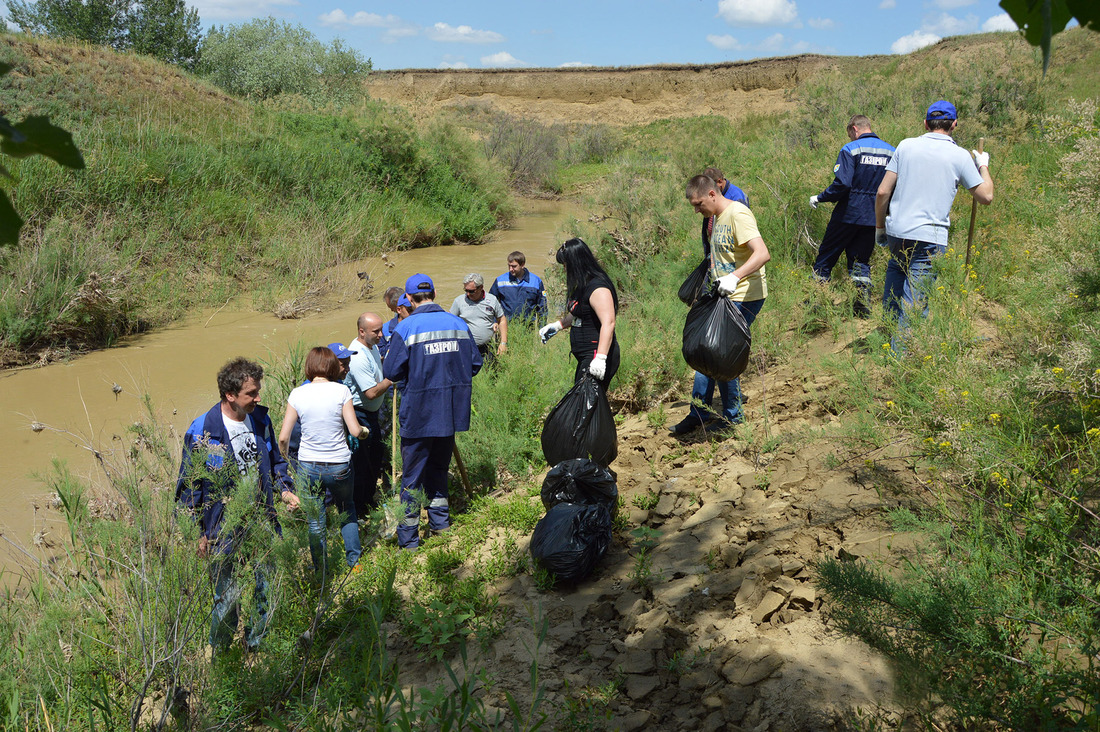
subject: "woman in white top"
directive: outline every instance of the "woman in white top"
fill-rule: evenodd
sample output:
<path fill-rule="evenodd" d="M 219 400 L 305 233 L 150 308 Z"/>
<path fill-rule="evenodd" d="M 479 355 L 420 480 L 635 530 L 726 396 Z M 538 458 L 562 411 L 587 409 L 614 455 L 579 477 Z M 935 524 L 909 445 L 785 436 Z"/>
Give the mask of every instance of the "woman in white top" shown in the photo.
<path fill-rule="evenodd" d="M 349 433 L 360 439 L 366 439 L 369 430 L 357 422 L 349 388 L 340 381 L 341 367 L 336 355 L 328 347 L 314 347 L 305 359 L 306 383 L 294 389 L 290 394 L 279 438 L 280 449 L 286 454 L 295 422 L 301 421 L 301 441 L 298 452 L 298 466 L 296 477 L 299 484 L 299 495 L 309 518 L 310 546 L 315 569 L 319 571 L 324 567 L 325 547 L 325 513 L 323 499 L 327 490 L 344 520 L 341 529 L 348 566 L 355 566 L 362 551 L 354 502 L 354 484 L 350 450 L 346 437 Z"/>

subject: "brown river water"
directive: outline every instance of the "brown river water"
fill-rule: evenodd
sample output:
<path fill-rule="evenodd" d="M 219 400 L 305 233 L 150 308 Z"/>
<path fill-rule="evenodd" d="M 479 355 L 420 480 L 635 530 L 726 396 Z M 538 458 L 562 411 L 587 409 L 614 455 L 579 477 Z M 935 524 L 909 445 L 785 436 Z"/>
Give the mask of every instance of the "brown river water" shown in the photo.
<path fill-rule="evenodd" d="M 100 487 L 106 482 L 90 447 L 106 452 L 121 447 L 126 425 L 144 418 L 142 395 L 149 394 L 157 411 L 181 434 L 191 421 L 218 400 L 215 375 L 224 362 L 239 355 L 271 361 L 289 345 L 302 339 L 308 346 L 351 341 L 356 335 L 355 321 L 364 310 L 377 312 L 387 321 L 392 315 L 380 299 L 387 286 L 403 286 L 407 277 L 418 272 L 430 275 L 437 287 L 437 303 L 446 308 L 461 293 L 465 274 L 479 271 L 487 283 L 507 270 L 507 254 L 516 249 L 525 252 L 528 268 L 541 276 L 553 263 L 552 254 L 562 239 L 561 228 L 573 208 L 563 203 L 530 201 L 511 229 L 495 232 L 486 244 L 418 249 L 388 255 L 392 268 L 377 260 L 365 260 L 342 267 L 336 275 L 358 285 L 357 270 L 369 271 L 377 284 L 367 301 L 349 300 L 298 320 L 280 320 L 270 313 L 245 310 L 231 301 L 227 306 L 194 314 L 165 329 L 124 340 L 119 346 L 46 367 L 0 372 L 0 506 L 0 569 L 13 567 L 25 551 L 40 557 L 35 538 L 59 542 L 67 533 L 61 513 L 46 508 L 51 496 L 41 477 L 50 471 L 53 459 L 65 461 L 72 473 L 86 482 Z M 37 432 L 31 428 L 36 421 L 47 428 Z"/>

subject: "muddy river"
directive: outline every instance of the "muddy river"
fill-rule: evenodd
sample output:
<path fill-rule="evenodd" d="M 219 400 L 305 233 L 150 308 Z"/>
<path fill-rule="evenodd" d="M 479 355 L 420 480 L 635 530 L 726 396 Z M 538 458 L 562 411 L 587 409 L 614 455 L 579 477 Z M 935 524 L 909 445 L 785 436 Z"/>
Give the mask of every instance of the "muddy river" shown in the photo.
<path fill-rule="evenodd" d="M 541 276 L 552 263 L 552 254 L 561 239 L 561 228 L 572 209 L 551 202 L 526 202 L 526 214 L 517 218 L 512 229 L 496 232 L 486 244 L 412 250 L 388 255 L 389 263 L 369 259 L 341 268 L 337 276 L 348 280 L 351 293 L 358 285 L 357 271 L 369 271 L 377 285 L 366 300 L 351 299 L 298 320 L 280 320 L 270 313 L 247 310 L 233 304 L 194 314 L 169 328 L 125 340 L 119 346 L 41 368 L 0 373 L 0 504 L 0 568 L 10 568 L 24 550 L 37 554 L 36 542 L 59 540 L 67 533 L 59 512 L 45 509 L 51 495 L 41 477 L 50 472 L 52 460 L 64 460 L 75 475 L 89 483 L 103 486 L 103 474 L 90 448 L 108 451 L 121 445 L 126 425 L 144 417 L 142 395 L 150 395 L 157 411 L 181 434 L 193 418 L 218 400 L 215 376 L 222 363 L 238 355 L 269 361 L 299 339 L 310 345 L 350 341 L 356 336 L 355 319 L 368 309 L 390 318 L 380 295 L 391 285 L 402 286 L 407 277 L 420 271 L 432 277 L 437 287 L 437 302 L 445 308 L 462 292 L 462 278 L 469 272 L 481 272 L 487 283 L 507 269 L 506 255 L 515 249 L 526 253 L 528 268 Z"/>

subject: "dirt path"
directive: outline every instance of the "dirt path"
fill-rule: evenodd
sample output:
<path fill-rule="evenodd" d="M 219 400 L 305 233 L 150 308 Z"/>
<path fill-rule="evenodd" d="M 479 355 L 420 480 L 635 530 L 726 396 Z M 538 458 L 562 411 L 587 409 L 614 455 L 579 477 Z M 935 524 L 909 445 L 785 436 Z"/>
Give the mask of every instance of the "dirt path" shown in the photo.
<path fill-rule="evenodd" d="M 488 693 L 489 704 L 505 709 L 504 690 L 521 699 L 529 699 L 528 670 L 535 641 L 530 618 L 539 611 L 549 619 L 549 636 L 540 653 L 540 674 L 547 693 L 546 708 L 558 711 L 553 729 L 567 728 L 586 709 L 577 699 L 603 698 L 614 718 L 590 728 L 632 730 L 822 730 L 852 719 L 855 709 L 892 708 L 892 673 L 887 663 L 867 648 L 830 630 L 813 582 L 812 562 L 824 556 L 899 556 L 913 551 L 918 538 L 889 531 L 880 515 L 900 491 L 913 489 L 916 479 L 904 461 L 881 453 L 829 468 L 839 443 L 827 436 L 839 418 L 823 409 L 821 396 L 837 385 L 832 377 L 816 377 L 797 361 L 744 379 L 748 418 L 761 435 L 766 401 L 773 451 L 758 454 L 750 443 L 696 433 L 679 440 L 650 425 L 645 414 L 629 417 L 619 429 L 619 456 L 614 465 L 631 527 L 648 526 L 660 532 L 647 578 L 638 579 L 639 553 L 628 534 L 619 535 L 593 576 L 578 586 L 541 591 L 527 573 L 498 586 L 499 602 L 513 611 L 503 636 L 473 662 L 489 670 L 497 683 Z M 405 671 L 401 680 L 411 686 L 439 683 L 439 668 L 421 665 L 396 632 L 389 644 Z M 839 351 L 852 345 L 824 337 L 805 352 Z M 683 416 L 686 402 L 667 406 L 673 421 Z M 505 549 L 502 542 L 486 547 L 485 555 Z M 520 538 L 520 549 L 526 552 L 530 536 Z"/>

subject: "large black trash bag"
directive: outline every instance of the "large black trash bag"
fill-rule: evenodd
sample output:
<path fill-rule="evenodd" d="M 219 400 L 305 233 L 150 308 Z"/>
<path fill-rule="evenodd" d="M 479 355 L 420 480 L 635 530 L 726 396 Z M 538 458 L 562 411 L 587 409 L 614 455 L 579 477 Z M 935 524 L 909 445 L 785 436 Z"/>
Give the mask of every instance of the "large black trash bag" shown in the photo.
<path fill-rule="evenodd" d="M 695 370 L 718 381 L 729 381 L 740 376 L 748 364 L 751 341 L 748 324 L 737 306 L 726 297 L 718 294 L 716 288 L 701 295 L 688 313 L 684 328 L 682 352 L 686 362 Z"/>
<path fill-rule="evenodd" d="M 711 260 L 706 259 L 704 255 L 703 261 L 698 264 L 691 272 L 680 286 L 680 291 L 676 295 L 684 305 L 690 305 L 696 301 L 699 296 L 703 294 L 703 287 L 706 283 L 706 274 L 711 268 Z"/>
<path fill-rule="evenodd" d="M 536 526 L 532 535 L 530 547 L 532 556 L 540 565 L 560 579 L 569 582 L 576 582 L 588 576 L 606 552 L 612 538 L 612 517 L 604 505 L 581 505 L 569 503 L 559 503 L 550 509 Z"/>
<path fill-rule="evenodd" d="M 568 503 L 588 505 L 598 504 L 606 506 L 613 519 L 617 512 L 618 506 L 618 493 L 615 475 L 609 470 L 588 459 L 581 458 L 563 461 L 550 470 L 543 482 L 541 496 L 544 507 L 548 510 L 559 503 Z"/>
<path fill-rule="evenodd" d="M 549 413 L 544 423 L 541 442 L 546 462 L 552 466 L 572 458 L 590 458 L 600 465 L 607 466 L 617 457 L 617 432 L 610 406 L 602 388 L 591 375 L 586 373 Z"/>
<path fill-rule="evenodd" d="M 691 306 L 699 297 L 703 290 L 710 265 L 709 258 L 704 258 L 700 263 L 689 275 L 678 290 L 678 298 L 686 305 Z"/>

